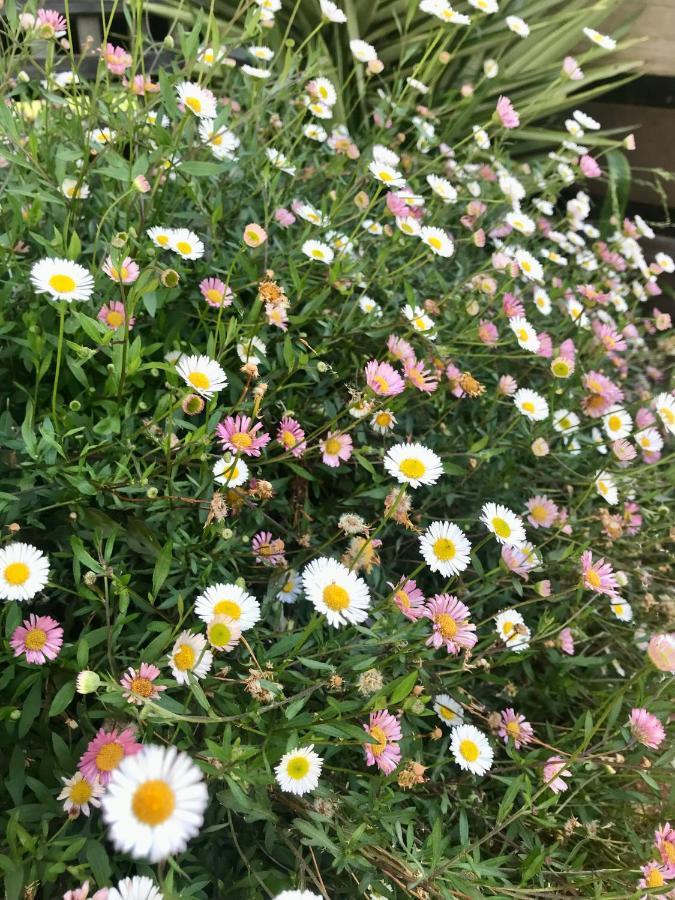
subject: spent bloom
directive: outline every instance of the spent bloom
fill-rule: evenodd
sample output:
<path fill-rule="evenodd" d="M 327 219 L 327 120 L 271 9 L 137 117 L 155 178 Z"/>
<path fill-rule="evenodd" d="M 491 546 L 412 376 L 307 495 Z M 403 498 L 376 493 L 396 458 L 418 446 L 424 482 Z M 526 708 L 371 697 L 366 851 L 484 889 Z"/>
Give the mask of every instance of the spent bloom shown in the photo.
<path fill-rule="evenodd" d="M 142 663 L 137 670 L 130 666 L 119 681 L 123 689 L 123 695 L 128 702 L 139 706 L 148 700 L 156 700 L 166 687 L 155 683 L 160 674 L 160 669 L 152 664 Z"/>
<path fill-rule="evenodd" d="M 555 793 L 560 793 L 568 790 L 568 785 L 563 778 L 570 778 L 572 774 L 566 767 L 567 763 L 559 756 L 555 755 L 550 757 L 546 762 L 543 772 L 543 782 Z"/>

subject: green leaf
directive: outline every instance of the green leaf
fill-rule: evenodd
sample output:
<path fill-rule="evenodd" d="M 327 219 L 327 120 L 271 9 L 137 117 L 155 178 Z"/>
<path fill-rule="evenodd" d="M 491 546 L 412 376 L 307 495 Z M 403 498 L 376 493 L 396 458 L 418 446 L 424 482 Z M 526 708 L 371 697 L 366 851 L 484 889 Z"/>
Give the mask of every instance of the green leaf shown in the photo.
<path fill-rule="evenodd" d="M 72 700 L 75 693 L 75 680 L 71 679 L 64 684 L 57 692 L 53 699 L 48 712 L 48 717 L 56 716 L 65 710 Z"/>
<path fill-rule="evenodd" d="M 85 851 L 85 856 L 92 870 L 95 882 L 99 885 L 107 884 L 110 881 L 111 869 L 108 855 L 103 845 L 94 839 L 87 840 Z"/>
<path fill-rule="evenodd" d="M 418 678 L 418 670 L 413 670 L 400 682 L 391 694 L 390 699 L 391 704 L 396 704 L 409 695 L 416 683 Z"/>
<path fill-rule="evenodd" d="M 153 573 L 153 594 L 155 598 L 164 583 L 169 573 L 172 561 L 173 547 L 173 541 L 168 541 L 164 546 L 156 562 Z"/>
<path fill-rule="evenodd" d="M 208 161 L 191 160 L 180 163 L 179 172 L 199 177 L 204 176 L 217 176 L 223 174 L 223 166 L 213 162 Z"/>

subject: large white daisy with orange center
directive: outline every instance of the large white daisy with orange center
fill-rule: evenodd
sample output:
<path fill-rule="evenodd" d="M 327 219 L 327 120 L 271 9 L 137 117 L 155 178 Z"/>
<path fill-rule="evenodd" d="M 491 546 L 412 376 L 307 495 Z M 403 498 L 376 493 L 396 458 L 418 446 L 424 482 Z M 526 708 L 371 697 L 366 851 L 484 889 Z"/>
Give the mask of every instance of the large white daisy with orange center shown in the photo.
<path fill-rule="evenodd" d="M 31 599 L 47 585 L 50 568 L 48 558 L 39 550 L 32 545 L 22 542 L 13 542 L 0 549 L 0 599 L 6 600 L 25 601 Z"/>
<path fill-rule="evenodd" d="M 432 572 L 438 572 L 443 576 L 447 578 L 457 575 L 468 567 L 470 560 L 471 545 L 466 536 L 456 524 L 445 521 L 441 521 L 432 523 L 422 535 L 420 539 L 420 549 L 423 557 Z"/>
<path fill-rule="evenodd" d="M 436 483 L 443 473 L 443 467 L 441 459 L 431 450 L 418 443 L 402 443 L 393 446 L 388 450 L 384 458 L 384 466 L 387 472 L 395 478 L 400 483 L 409 485 L 413 488 Z"/>
<path fill-rule="evenodd" d="M 206 356 L 182 356 L 176 366 L 177 372 L 190 387 L 199 394 L 207 398 L 211 397 L 227 386 L 228 382 L 227 376 L 218 362 Z"/>
<path fill-rule="evenodd" d="M 303 571 L 302 578 L 305 595 L 319 612 L 326 616 L 329 624 L 335 627 L 362 622 L 367 618 L 371 600 L 369 588 L 363 579 L 358 576 L 339 561 L 325 557 L 320 557 L 309 564 Z"/>
<path fill-rule="evenodd" d="M 477 775 L 484 775 L 491 767 L 493 762 L 494 754 L 485 734 L 472 725 L 463 724 L 453 729 L 451 739 L 450 748 L 456 763 L 463 769 Z"/>
<path fill-rule="evenodd" d="M 82 266 L 70 260 L 59 258 L 46 258 L 35 263 L 31 268 L 30 279 L 37 293 L 47 293 L 52 300 L 63 300 L 67 302 L 86 300 L 90 298 L 94 287 L 94 280 L 92 275 Z"/>
<path fill-rule="evenodd" d="M 202 594 L 198 596 L 195 605 L 195 613 L 199 618 L 208 623 L 216 616 L 227 616 L 235 623 L 242 632 L 252 628 L 260 619 L 261 614 L 260 605 L 256 599 L 243 588 L 233 583 L 219 583 L 208 587 Z"/>

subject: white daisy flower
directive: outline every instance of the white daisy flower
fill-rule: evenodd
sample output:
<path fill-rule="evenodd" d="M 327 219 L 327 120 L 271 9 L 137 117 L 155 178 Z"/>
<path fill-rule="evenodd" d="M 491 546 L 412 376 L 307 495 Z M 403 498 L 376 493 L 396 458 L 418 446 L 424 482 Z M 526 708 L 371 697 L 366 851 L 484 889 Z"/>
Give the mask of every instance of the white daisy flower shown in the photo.
<path fill-rule="evenodd" d="M 85 199 L 89 197 L 90 193 L 90 187 L 84 182 L 79 182 L 78 179 L 68 177 L 63 179 L 61 186 L 62 193 L 69 199 Z"/>
<path fill-rule="evenodd" d="M 119 851 L 154 863 L 185 850 L 189 840 L 199 833 L 208 801 L 208 792 L 201 772 L 186 753 L 179 753 L 173 746 L 146 745 L 136 754 L 125 757 L 113 772 L 102 800 L 102 816 L 108 827 L 108 837 Z"/>
<path fill-rule="evenodd" d="M 405 216 L 403 217 L 396 217 L 396 224 L 399 230 L 405 234 L 412 236 L 416 236 L 420 235 L 421 227 L 418 220 L 411 216 Z"/>
<path fill-rule="evenodd" d="M 12 542 L 0 548 L 0 599 L 6 600 L 25 601 L 31 599 L 46 586 L 48 580 L 50 568 L 48 557 L 32 545 L 22 542 Z"/>
<path fill-rule="evenodd" d="M 209 67 L 220 62 L 225 58 L 226 52 L 224 48 L 219 49 L 218 53 L 211 47 L 201 47 L 198 52 L 198 61 L 204 65 Z"/>
<path fill-rule="evenodd" d="M 69 815 L 69 819 L 79 817 L 80 812 L 86 816 L 90 815 L 91 807 L 100 807 L 100 798 L 104 792 L 105 788 L 96 777 L 91 783 L 79 770 L 70 778 L 62 777 L 64 786 L 56 799 L 64 801 L 63 808 Z"/>
<path fill-rule="evenodd" d="M 664 446 L 664 442 L 662 437 L 658 430 L 654 427 L 648 427 L 637 432 L 634 436 L 635 441 L 642 450 L 647 452 L 654 453 L 660 452 Z"/>
<path fill-rule="evenodd" d="M 320 557 L 309 564 L 303 571 L 302 578 L 305 595 L 318 611 L 326 616 L 329 624 L 334 627 L 361 622 L 367 618 L 371 599 L 369 589 L 365 581 L 356 575 L 340 562 L 326 557 Z"/>
<path fill-rule="evenodd" d="M 516 336 L 519 346 L 523 349 L 536 353 L 541 345 L 535 329 L 527 320 L 525 317 L 519 316 L 509 317 L 509 326 Z"/>
<path fill-rule="evenodd" d="M 663 424 L 669 432 L 675 434 L 675 397 L 671 394 L 666 392 L 662 392 L 655 398 L 654 403 L 655 409 Z"/>
<path fill-rule="evenodd" d="M 483 505 L 481 512 L 481 521 L 495 536 L 498 542 L 505 545 L 520 547 L 527 541 L 524 525 L 521 518 L 508 508 L 500 504 L 489 502 Z"/>
<path fill-rule="evenodd" d="M 592 28 L 584 27 L 583 32 L 592 42 L 606 50 L 613 50 L 616 46 L 616 41 L 609 36 L 603 34 Z"/>
<path fill-rule="evenodd" d="M 523 249 L 517 249 L 515 256 L 520 270 L 527 279 L 537 281 L 543 281 L 543 269 L 538 260 L 527 251 Z"/>
<path fill-rule="evenodd" d="M 372 149 L 372 153 L 373 161 L 379 165 L 388 166 L 395 169 L 400 163 L 400 157 L 396 152 L 381 144 L 375 144 Z"/>
<path fill-rule="evenodd" d="M 574 119 L 584 128 L 588 130 L 598 130 L 603 126 L 591 116 L 578 109 L 573 112 Z"/>
<path fill-rule="evenodd" d="M 397 421 L 392 411 L 388 409 L 381 409 L 374 414 L 371 419 L 370 422 L 371 427 L 379 434 L 387 434 L 393 429 L 397 422 Z"/>
<path fill-rule="evenodd" d="M 347 18 L 344 12 L 331 0 L 319 0 L 322 15 L 331 22 L 341 24 L 346 22 Z"/>
<path fill-rule="evenodd" d="M 215 157 L 220 159 L 236 160 L 236 152 L 240 145 L 240 140 L 233 132 L 223 126 L 217 129 L 214 128 L 214 124 L 211 120 L 205 119 L 199 123 L 199 132 L 200 138 L 204 144 L 208 145 Z"/>
<path fill-rule="evenodd" d="M 466 569 L 470 562 L 471 545 L 465 534 L 456 524 L 444 520 L 432 523 L 420 537 L 420 550 L 423 557 L 432 572 L 439 572 L 442 576 L 449 578 L 457 575 Z"/>
<path fill-rule="evenodd" d="M 179 228 L 172 231 L 169 248 L 179 255 L 184 259 L 195 260 L 203 257 L 205 248 L 203 243 L 194 232 L 186 228 Z"/>
<path fill-rule="evenodd" d="M 408 484 L 413 488 L 436 483 L 443 473 L 443 467 L 441 459 L 431 450 L 418 443 L 401 443 L 391 447 L 387 452 L 384 458 L 384 469 L 402 484 Z"/>
<path fill-rule="evenodd" d="M 519 211 L 513 211 L 506 215 L 506 222 L 514 229 L 525 235 L 529 236 L 533 234 L 536 226 L 534 220 L 523 213 Z"/>
<path fill-rule="evenodd" d="M 606 471 L 600 472 L 595 481 L 595 487 L 598 494 L 610 505 L 615 505 L 618 501 L 618 490 L 615 482 L 612 476 Z"/>
<path fill-rule="evenodd" d="M 376 50 L 371 44 L 359 39 L 350 40 L 350 49 L 355 59 L 360 62 L 365 63 L 374 61 L 378 58 Z"/>
<path fill-rule="evenodd" d="M 485 129 L 477 125 L 472 126 L 473 137 L 475 142 L 480 149 L 485 150 L 489 149 L 491 145 L 489 135 Z"/>
<path fill-rule="evenodd" d="M 208 642 L 214 650 L 227 652 L 237 646 L 241 638 L 242 633 L 238 623 L 234 622 L 229 616 L 223 615 L 215 615 L 207 625 L 206 634 Z"/>
<path fill-rule="evenodd" d="M 181 356 L 176 366 L 176 370 L 186 383 L 199 394 L 208 399 L 226 387 L 228 383 L 227 376 L 218 362 L 206 356 Z"/>
<path fill-rule="evenodd" d="M 304 136 L 319 143 L 325 142 L 327 139 L 327 133 L 324 128 L 314 123 L 308 123 L 303 129 Z"/>
<path fill-rule="evenodd" d="M 434 175 L 427 175 L 427 181 L 433 192 L 441 198 L 446 203 L 454 203 L 457 199 L 457 191 L 447 179 Z"/>
<path fill-rule="evenodd" d="M 199 118 L 215 119 L 217 115 L 217 107 L 215 97 L 211 91 L 202 87 L 198 84 L 186 81 L 177 84 L 176 89 L 179 103 L 189 109 L 193 114 Z"/>
<path fill-rule="evenodd" d="M 334 257 L 334 253 L 330 246 L 324 243 L 314 240 L 306 240 L 302 246 L 302 252 L 311 259 L 325 263 L 327 265 L 333 261 Z"/>
<path fill-rule="evenodd" d="M 553 204 L 549 201 L 544 200 L 540 198 L 535 198 L 532 202 L 536 209 L 540 212 L 545 215 L 552 216 L 554 212 L 554 208 Z"/>
<path fill-rule="evenodd" d="M 655 255 L 655 262 L 664 272 L 671 273 L 675 272 L 675 262 L 671 256 L 663 252 L 660 252 Z"/>
<path fill-rule="evenodd" d="M 627 437 L 632 431 L 633 420 L 629 413 L 622 407 L 615 405 L 609 409 L 602 419 L 605 432 L 611 440 L 615 440 Z"/>
<path fill-rule="evenodd" d="M 113 142 L 116 136 L 116 132 L 106 127 L 94 129 L 88 136 L 91 142 L 99 146 L 104 146 Z"/>
<path fill-rule="evenodd" d="M 271 164 L 293 177 L 296 173 L 296 167 L 290 163 L 286 155 L 274 148 L 266 148 L 266 155 Z"/>
<path fill-rule="evenodd" d="M 422 308 L 418 306 L 413 308 L 409 305 L 405 305 L 402 311 L 405 318 L 409 320 L 413 329 L 418 332 L 425 333 L 434 329 L 434 321 L 426 314 Z"/>
<path fill-rule="evenodd" d="M 380 305 L 370 297 L 364 294 L 359 300 L 359 309 L 366 314 L 373 314 L 379 319 L 382 315 L 382 309 Z"/>
<path fill-rule="evenodd" d="M 312 100 L 308 98 L 306 102 L 307 107 L 314 116 L 321 119 L 331 119 L 333 116 L 333 111 L 331 106 L 319 100 Z"/>
<path fill-rule="evenodd" d="M 154 227 L 147 229 L 147 234 L 156 246 L 162 249 L 167 249 L 171 247 L 174 235 L 174 229 L 168 228 L 161 226 L 154 226 Z"/>
<path fill-rule="evenodd" d="M 214 480 L 219 484 L 225 485 L 229 488 L 235 488 L 240 486 L 248 480 L 249 476 L 249 470 L 247 464 L 241 459 L 237 459 L 228 453 L 222 458 L 218 460 L 213 467 Z"/>
<path fill-rule="evenodd" d="M 238 342 L 236 346 L 237 354 L 242 363 L 247 364 L 260 365 L 264 360 L 263 358 L 267 356 L 266 346 L 260 338 L 255 336 L 243 342 Z"/>
<path fill-rule="evenodd" d="M 450 748 L 456 763 L 463 769 L 477 775 L 484 775 L 492 766 L 494 754 L 485 734 L 470 724 L 463 724 L 452 730 Z"/>
<path fill-rule="evenodd" d="M 433 708 L 443 723 L 448 727 L 453 728 L 463 724 L 464 716 L 464 711 L 462 706 L 456 701 L 446 694 L 439 694 L 434 697 Z"/>
<path fill-rule="evenodd" d="M 391 187 L 403 187 L 405 184 L 405 179 L 401 173 L 394 167 L 374 161 L 369 164 L 369 172 L 379 181 Z"/>
<path fill-rule="evenodd" d="M 247 48 L 249 53 L 257 59 L 266 62 L 271 61 L 274 57 L 274 51 L 268 47 L 261 45 L 260 45 Z"/>
<path fill-rule="evenodd" d="M 474 8 L 486 14 L 492 14 L 497 13 L 499 9 L 497 0 L 469 0 L 469 4 Z"/>
<path fill-rule="evenodd" d="M 240 68 L 243 73 L 252 77 L 259 79 L 266 79 L 271 76 L 271 72 L 268 70 L 261 67 L 257 67 L 247 64 L 243 64 Z"/>
<path fill-rule="evenodd" d="M 411 77 L 407 77 L 406 82 L 409 86 L 423 94 L 428 93 L 429 89 L 428 85 L 416 79 Z"/>
<path fill-rule="evenodd" d="M 117 887 L 108 889 L 107 900 L 164 900 L 164 896 L 150 878 L 146 876 L 136 876 L 132 877 L 128 877 L 118 882 Z"/>
<path fill-rule="evenodd" d="M 52 300 L 75 301 L 83 301 L 90 298 L 94 287 L 94 279 L 87 269 L 77 263 L 66 259 L 49 257 L 38 261 L 31 267 L 30 278 L 36 292 L 41 293 L 47 293 Z"/>
<path fill-rule="evenodd" d="M 189 684 L 189 674 L 198 679 L 203 678 L 211 669 L 213 658 L 211 651 L 207 649 L 207 642 L 204 636 L 185 629 L 177 639 L 169 657 L 169 665 L 173 675 L 179 684 Z"/>
<path fill-rule="evenodd" d="M 323 760 L 314 750 L 314 744 L 305 747 L 297 748 L 285 754 L 275 768 L 276 780 L 282 790 L 300 796 L 312 791 L 317 787 L 323 764 Z"/>
<path fill-rule="evenodd" d="M 420 238 L 426 245 L 430 247 L 435 254 L 445 258 L 453 256 L 454 251 L 454 245 L 452 240 L 443 229 L 430 226 L 423 226 L 420 231 Z"/>
<path fill-rule="evenodd" d="M 234 622 L 242 632 L 249 630 L 260 620 L 261 614 L 260 604 L 253 596 L 234 583 L 219 583 L 208 587 L 195 601 L 195 614 L 206 623 L 210 622 L 215 616 L 226 616 Z"/>
<path fill-rule="evenodd" d="M 332 82 L 327 77 L 319 77 L 312 79 L 312 93 L 323 103 L 330 107 L 334 105 L 337 101 L 337 92 Z"/>
<path fill-rule="evenodd" d="M 577 431 L 580 423 L 579 416 L 573 412 L 565 409 L 560 409 L 554 413 L 553 420 L 553 427 L 556 432 L 568 435 L 572 434 Z"/>
<path fill-rule="evenodd" d="M 320 226 L 326 224 L 326 221 L 320 211 L 310 204 L 304 201 L 297 203 L 294 209 L 299 216 L 306 221 L 312 224 Z"/>
<path fill-rule="evenodd" d="M 530 29 L 527 23 L 521 18 L 515 15 L 508 15 L 505 20 L 507 25 L 510 30 L 522 38 L 526 38 L 530 33 Z"/>
<path fill-rule="evenodd" d="M 284 578 L 279 589 L 276 594 L 276 599 L 283 603 L 294 603 L 298 597 L 302 592 L 302 584 L 299 575 L 295 570 L 289 569 L 284 574 Z"/>
<path fill-rule="evenodd" d="M 498 613 L 495 618 L 495 625 L 497 632 L 507 648 L 515 652 L 522 652 L 529 647 L 531 633 L 529 628 L 525 625 L 523 617 L 517 610 L 512 609 L 510 610 L 503 610 Z"/>
<path fill-rule="evenodd" d="M 630 622 L 633 618 L 633 612 L 629 603 L 620 598 L 615 598 L 610 604 L 610 609 L 619 621 Z"/>
<path fill-rule="evenodd" d="M 603 455 L 606 455 L 608 451 L 606 446 L 604 442 L 602 433 L 599 428 L 593 427 L 591 431 L 591 440 L 594 445 L 596 450 Z"/>
<path fill-rule="evenodd" d="M 545 289 L 541 287 L 535 287 L 533 295 L 534 303 L 542 314 L 548 316 L 551 312 L 552 306 L 550 298 Z"/>
<path fill-rule="evenodd" d="M 549 414 L 549 409 L 547 401 L 543 396 L 532 390 L 521 388 L 515 394 L 513 399 L 517 408 L 524 416 L 533 421 L 541 421 L 547 418 Z"/>
<path fill-rule="evenodd" d="M 497 76 L 499 72 L 499 67 L 498 63 L 495 59 L 489 58 L 484 61 L 483 66 L 483 71 L 486 78 L 491 79 Z"/>
<path fill-rule="evenodd" d="M 590 322 L 583 305 L 575 298 L 570 298 L 567 302 L 566 306 L 568 314 L 574 323 L 577 324 L 582 328 L 586 328 L 590 327 Z"/>

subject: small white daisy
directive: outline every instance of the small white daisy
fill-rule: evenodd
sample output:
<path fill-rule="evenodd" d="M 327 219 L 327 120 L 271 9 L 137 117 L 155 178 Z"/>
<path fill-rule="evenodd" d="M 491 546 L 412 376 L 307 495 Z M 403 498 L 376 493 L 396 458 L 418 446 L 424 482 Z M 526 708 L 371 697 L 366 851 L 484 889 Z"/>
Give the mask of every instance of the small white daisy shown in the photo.
<path fill-rule="evenodd" d="M 523 617 L 518 611 L 513 610 L 503 610 L 498 613 L 495 618 L 495 625 L 497 632 L 507 648 L 515 652 L 522 652 L 529 647 L 531 633 L 529 628 L 525 624 Z"/>
<path fill-rule="evenodd" d="M 598 130 L 603 126 L 591 116 L 578 109 L 573 112 L 574 119 L 585 129 L 590 130 Z"/>
<path fill-rule="evenodd" d="M 185 228 L 180 228 L 172 231 L 169 248 L 178 254 L 184 259 L 193 260 L 203 257 L 205 248 L 203 243 L 194 232 Z"/>
<path fill-rule="evenodd" d="M 319 0 L 322 15 L 331 22 L 341 24 L 346 22 L 347 18 L 344 12 L 331 0 Z"/>
<path fill-rule="evenodd" d="M 108 835 L 117 850 L 154 863 L 185 850 L 189 840 L 199 833 L 208 801 L 208 792 L 201 772 L 186 753 L 179 753 L 173 746 L 145 745 L 138 754 L 125 757 L 113 773 L 102 800 L 102 816 L 108 827 Z"/>
<path fill-rule="evenodd" d="M 63 179 L 61 186 L 62 193 L 69 199 L 85 199 L 89 197 L 90 193 L 90 189 L 87 183 L 78 181 L 78 179 L 68 177 Z"/>
<path fill-rule="evenodd" d="M 443 576 L 447 578 L 457 575 L 468 567 L 470 560 L 471 545 L 465 534 L 456 524 L 444 520 L 432 523 L 420 537 L 420 548 L 422 556 L 432 572 L 438 572 Z"/>
<path fill-rule="evenodd" d="M 327 244 L 314 240 L 306 240 L 302 246 L 302 252 L 311 259 L 322 262 L 328 265 L 334 260 L 334 251 Z"/>
<path fill-rule="evenodd" d="M 177 364 L 176 369 L 178 373 L 189 386 L 199 394 L 210 399 L 214 394 L 224 389 L 228 383 L 227 376 L 218 362 L 206 356 L 182 356 Z"/>
<path fill-rule="evenodd" d="M 584 27 L 582 30 L 589 40 L 606 50 L 613 50 L 616 46 L 616 41 L 609 36 L 605 35 L 590 27 Z"/>
<path fill-rule="evenodd" d="M 318 77 L 311 80 L 312 88 L 313 93 L 320 101 L 329 106 L 333 106 L 337 101 L 337 93 L 334 85 L 327 77 Z"/>
<path fill-rule="evenodd" d="M 631 433 L 633 422 L 632 418 L 624 408 L 615 405 L 609 409 L 602 419 L 605 432 L 611 440 L 615 440 L 626 437 Z"/>
<path fill-rule="evenodd" d="M 64 800 L 63 807 L 71 819 L 77 818 L 81 812 L 86 816 L 90 816 L 90 807 L 100 807 L 100 799 L 105 789 L 96 777 L 92 783 L 79 771 L 69 778 L 61 777 L 64 785 L 56 800 Z"/>
<path fill-rule="evenodd" d="M 117 887 L 108 889 L 107 900 L 164 900 L 164 896 L 149 876 L 134 876 L 128 877 L 118 882 Z"/>
<path fill-rule="evenodd" d="M 469 4 L 474 8 L 486 14 L 493 14 L 499 11 L 498 3 L 497 0 L 469 0 Z"/>
<path fill-rule="evenodd" d="M 305 595 L 318 611 L 326 616 L 328 623 L 334 627 L 361 622 L 367 618 L 371 599 L 369 589 L 364 580 L 356 575 L 340 562 L 326 557 L 320 557 L 309 564 L 303 571 L 302 578 Z"/>
<path fill-rule="evenodd" d="M 260 620 L 261 614 L 260 605 L 254 597 L 236 584 L 230 583 L 218 583 L 207 588 L 195 601 L 195 613 L 199 618 L 208 623 L 216 616 L 226 616 L 236 623 L 242 632 L 250 629 Z"/>
<path fill-rule="evenodd" d="M 395 168 L 385 164 L 374 161 L 369 164 L 369 172 L 379 181 L 391 187 L 403 187 L 405 184 L 405 179 L 401 173 Z"/>
<path fill-rule="evenodd" d="M 90 298 L 94 287 L 94 279 L 86 268 L 70 260 L 59 258 L 45 258 L 33 264 L 30 274 L 31 281 L 37 293 L 47 293 L 52 300 L 83 301 Z"/>
<path fill-rule="evenodd" d="M 424 312 L 423 308 L 419 307 L 412 307 L 409 305 L 405 305 L 402 312 L 405 318 L 409 320 L 413 329 L 418 332 L 425 333 L 434 330 L 434 320 Z"/>
<path fill-rule="evenodd" d="M 435 484 L 443 473 L 443 467 L 441 459 L 431 450 L 418 443 L 407 444 L 402 443 L 393 446 L 388 450 L 384 458 L 384 464 L 385 470 L 403 484 L 409 484 L 413 489 L 422 485 Z"/>
<path fill-rule="evenodd" d="M 448 727 L 453 728 L 463 724 L 464 718 L 464 711 L 462 706 L 456 701 L 446 694 L 439 694 L 434 697 L 433 708 L 443 723 Z"/>
<path fill-rule="evenodd" d="M 619 621 L 630 622 L 633 618 L 633 612 L 629 603 L 622 599 L 616 597 L 610 604 L 611 610 Z"/>
<path fill-rule="evenodd" d="M 527 23 L 521 18 L 515 15 L 508 15 L 505 20 L 507 25 L 510 30 L 522 38 L 526 38 L 530 33 L 530 29 Z"/>
<path fill-rule="evenodd" d="M 447 179 L 434 175 L 427 175 L 427 182 L 434 193 L 438 196 L 446 203 L 454 203 L 457 199 L 457 191 Z"/>
<path fill-rule="evenodd" d="M 533 294 L 534 303 L 542 314 L 548 316 L 551 312 L 552 306 L 550 298 L 545 289 L 541 287 L 535 287 Z"/>
<path fill-rule="evenodd" d="M 524 416 L 533 421 L 541 421 L 546 419 L 549 414 L 549 409 L 547 401 L 543 396 L 532 390 L 521 388 L 516 393 L 513 398 L 515 404 L 517 408 Z"/>
<path fill-rule="evenodd" d="M 209 146 L 214 156 L 219 159 L 236 160 L 236 152 L 240 145 L 240 140 L 233 132 L 223 126 L 216 129 L 211 120 L 205 119 L 199 124 L 199 135 L 203 143 Z"/>
<path fill-rule="evenodd" d="M 388 409 L 382 409 L 374 413 L 370 421 L 371 426 L 378 434 L 387 434 L 393 429 L 397 422 L 397 421 L 392 411 Z"/>
<path fill-rule="evenodd" d="M 491 502 L 483 505 L 481 512 L 481 521 L 495 536 L 498 542 L 505 545 L 519 547 L 526 542 L 526 535 L 524 526 L 521 518 L 505 506 Z"/>
<path fill-rule="evenodd" d="M 31 599 L 46 586 L 49 575 L 50 567 L 48 558 L 42 552 L 32 545 L 22 542 L 13 542 L 0 548 L 0 599 L 6 600 L 25 601 Z"/>
<path fill-rule="evenodd" d="M 236 348 L 237 353 L 242 363 L 247 364 L 260 365 L 267 354 L 267 350 L 266 346 L 260 338 L 255 336 L 245 341 L 237 343 Z"/>
<path fill-rule="evenodd" d="M 473 137 L 476 144 L 480 149 L 485 150 L 490 148 L 491 144 L 489 136 L 486 130 L 477 125 L 473 125 L 472 128 Z"/>
<path fill-rule="evenodd" d="M 276 780 L 282 790 L 300 796 L 312 791 L 317 787 L 323 764 L 323 759 L 313 750 L 314 744 L 305 747 L 297 748 L 285 754 L 275 768 Z"/>
<path fill-rule="evenodd" d="M 452 256 L 454 252 L 454 244 L 452 240 L 443 229 L 430 226 L 423 226 L 420 231 L 420 238 L 426 245 L 430 247 L 435 254 L 446 258 Z"/>
<path fill-rule="evenodd" d="M 217 115 L 217 107 L 215 97 L 211 91 L 202 87 L 198 84 L 186 81 L 177 84 L 176 89 L 179 103 L 189 109 L 193 114 L 199 118 L 215 119 Z"/>
<path fill-rule="evenodd" d="M 241 72 L 252 77 L 259 79 L 268 79 L 271 75 L 270 70 L 254 66 L 247 64 L 241 65 Z"/>
<path fill-rule="evenodd" d="M 615 505 L 618 501 L 618 490 L 615 482 L 612 476 L 607 471 L 603 471 L 596 477 L 595 484 L 596 490 L 609 505 Z"/>
<path fill-rule="evenodd" d="M 652 453 L 657 453 L 661 451 L 664 445 L 663 437 L 655 427 L 648 427 L 639 431 L 634 435 L 634 439 L 638 446 L 644 451 Z"/>
<path fill-rule="evenodd" d="M 553 427 L 556 432 L 568 435 L 572 434 L 578 430 L 580 422 L 579 416 L 573 412 L 565 409 L 562 409 L 555 412 L 553 418 Z"/>
<path fill-rule="evenodd" d="M 153 242 L 154 244 L 162 249 L 169 249 L 171 246 L 174 234 L 174 229 L 168 228 L 161 226 L 154 226 L 154 227 L 147 229 L 147 234 Z"/>
<path fill-rule="evenodd" d="M 189 674 L 198 679 L 203 678 L 211 669 L 213 658 L 211 651 L 207 649 L 207 642 L 204 636 L 185 629 L 177 639 L 169 657 L 169 665 L 173 675 L 179 684 L 189 684 Z"/>
<path fill-rule="evenodd" d="M 213 467 L 214 480 L 219 484 L 225 485 L 229 488 L 235 488 L 240 486 L 248 480 L 249 476 L 249 470 L 247 464 L 241 459 L 237 459 L 228 453 L 222 458 L 218 460 Z"/>
<path fill-rule="evenodd" d="M 527 251 L 523 249 L 518 249 L 515 254 L 518 265 L 521 272 L 527 279 L 541 282 L 543 279 L 543 268 L 537 259 Z"/>
<path fill-rule="evenodd" d="M 302 592 L 302 584 L 299 575 L 295 570 L 289 569 L 284 574 L 284 578 L 276 594 L 276 599 L 283 603 L 294 603 L 298 597 Z"/>
<path fill-rule="evenodd" d="M 494 755 L 491 747 L 485 734 L 470 724 L 463 724 L 452 730 L 450 748 L 455 761 L 462 769 L 467 770 L 476 775 L 483 775 L 491 768 Z"/>
<path fill-rule="evenodd" d="M 522 316 L 514 316 L 509 318 L 509 325 L 516 337 L 520 347 L 531 352 L 535 353 L 539 350 L 540 342 L 535 328 Z"/>
<path fill-rule="evenodd" d="M 364 63 L 372 62 L 378 59 L 377 52 L 371 44 L 359 39 L 352 39 L 349 44 L 352 54 L 357 61 Z"/>
<path fill-rule="evenodd" d="M 519 211 L 512 211 L 506 215 L 506 221 L 512 228 L 521 233 L 528 236 L 533 234 L 536 226 L 534 221 L 530 217 Z"/>
<path fill-rule="evenodd" d="M 418 220 L 411 216 L 406 216 L 404 217 L 396 217 L 396 224 L 399 230 L 408 235 L 412 236 L 416 236 L 420 235 L 421 227 Z"/>
<path fill-rule="evenodd" d="M 655 398 L 654 403 L 656 411 L 667 430 L 671 433 L 675 434 L 675 396 L 666 392 L 662 392 Z"/>

